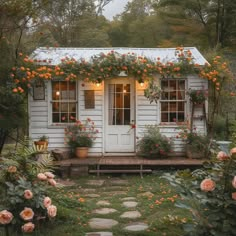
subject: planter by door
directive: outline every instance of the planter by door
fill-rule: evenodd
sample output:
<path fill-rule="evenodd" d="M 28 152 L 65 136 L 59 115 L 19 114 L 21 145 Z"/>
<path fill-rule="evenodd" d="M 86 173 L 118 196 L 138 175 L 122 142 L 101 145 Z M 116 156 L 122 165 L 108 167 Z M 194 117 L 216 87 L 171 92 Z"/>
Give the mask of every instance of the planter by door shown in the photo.
<path fill-rule="evenodd" d="M 186 147 L 186 156 L 191 159 L 200 159 L 204 158 L 205 152 L 204 154 L 204 150 L 196 151 L 191 148 L 191 144 L 187 144 Z"/>
<path fill-rule="evenodd" d="M 88 154 L 88 147 L 78 147 L 75 149 L 75 153 L 76 157 L 81 158 L 87 158 Z"/>
<path fill-rule="evenodd" d="M 37 150 L 43 151 L 47 151 L 48 147 L 48 141 L 34 141 L 35 146 L 39 149 Z"/>

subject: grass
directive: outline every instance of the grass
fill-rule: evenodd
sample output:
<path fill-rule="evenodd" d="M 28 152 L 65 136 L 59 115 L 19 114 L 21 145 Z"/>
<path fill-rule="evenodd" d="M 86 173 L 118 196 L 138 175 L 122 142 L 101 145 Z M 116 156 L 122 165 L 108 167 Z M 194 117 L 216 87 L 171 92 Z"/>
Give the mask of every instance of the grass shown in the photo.
<path fill-rule="evenodd" d="M 161 173 L 157 174 L 147 175 L 142 179 L 137 175 L 130 175 L 119 177 L 125 180 L 128 180 L 128 184 L 116 186 L 110 181 L 115 178 L 105 175 L 99 178 L 106 181 L 102 186 L 95 186 L 87 185 L 87 181 L 97 179 L 95 176 L 81 177 L 75 181 L 76 185 L 72 187 L 59 188 L 51 194 L 53 200 L 53 204 L 58 207 L 58 214 L 54 221 L 47 224 L 42 224 L 39 230 L 30 235 L 45 236 L 63 236 L 67 235 L 74 236 L 82 236 L 89 232 L 96 231 L 89 228 L 88 223 L 89 219 L 94 217 L 115 219 L 120 223 L 110 230 L 100 230 L 103 231 L 112 231 L 114 236 L 155 236 L 159 235 L 184 236 L 182 225 L 191 220 L 191 213 L 186 210 L 175 207 L 175 202 L 179 197 L 174 188 L 170 186 L 166 180 L 160 178 Z M 122 206 L 122 197 L 136 197 L 138 205 L 135 209 L 141 213 L 141 218 L 137 220 L 133 220 L 121 219 L 119 215 L 128 210 Z M 100 200 L 107 200 L 111 203 L 110 207 L 119 211 L 108 215 L 97 215 L 91 212 L 95 209 L 99 208 L 95 203 Z M 139 232 L 128 232 L 123 230 L 123 226 L 130 222 L 136 222 L 136 221 L 148 223 L 149 227 L 148 230 Z M 93 198 L 86 197 L 85 189 L 93 189 L 94 193 L 99 194 L 101 197 Z M 127 194 L 116 194 L 123 190 Z M 4 235 L 2 230 L 0 228 L 0 235 Z M 11 232 L 11 236 L 18 235 Z M 151 195 L 146 195 L 147 192 L 151 192 Z"/>

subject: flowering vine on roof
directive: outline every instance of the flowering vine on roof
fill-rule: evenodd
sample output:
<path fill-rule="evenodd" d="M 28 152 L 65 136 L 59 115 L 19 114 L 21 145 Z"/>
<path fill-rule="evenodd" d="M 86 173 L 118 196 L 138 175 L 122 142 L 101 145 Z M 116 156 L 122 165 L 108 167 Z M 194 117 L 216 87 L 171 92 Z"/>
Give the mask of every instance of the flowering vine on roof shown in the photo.
<path fill-rule="evenodd" d="M 77 61 L 72 58 L 63 58 L 60 65 L 51 65 L 51 60 L 34 60 L 21 54 L 22 62 L 20 66 L 12 68 L 12 73 L 11 75 L 15 83 L 13 90 L 14 93 L 20 93 L 24 94 L 30 91 L 30 88 L 36 83 L 41 83 L 50 80 L 58 80 L 73 81 L 78 80 L 95 83 L 118 76 L 122 72 L 135 79 L 140 82 L 148 81 L 152 84 L 156 74 L 156 76 L 162 79 L 175 78 L 180 78 L 188 74 L 196 73 L 205 79 L 207 79 L 212 82 L 216 90 L 219 90 L 223 80 L 231 76 L 227 65 L 225 62 L 221 62 L 220 57 L 213 58 L 213 65 L 207 64 L 202 67 L 194 63 L 194 59 L 190 51 L 178 46 L 175 53 L 178 59 L 176 62 L 161 63 L 159 56 L 154 61 L 142 56 L 138 56 L 132 52 L 125 54 L 120 54 L 114 51 L 111 51 L 106 54 L 102 53 L 98 55 L 93 56 L 90 61 L 81 60 Z"/>

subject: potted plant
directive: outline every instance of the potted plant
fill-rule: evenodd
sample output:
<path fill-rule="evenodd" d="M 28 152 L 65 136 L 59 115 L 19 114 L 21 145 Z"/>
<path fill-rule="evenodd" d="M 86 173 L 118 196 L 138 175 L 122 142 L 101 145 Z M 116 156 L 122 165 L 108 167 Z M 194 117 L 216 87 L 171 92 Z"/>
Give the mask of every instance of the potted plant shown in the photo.
<path fill-rule="evenodd" d="M 166 137 L 160 133 L 159 128 L 157 125 L 148 125 L 145 130 L 144 135 L 137 143 L 137 154 L 144 157 L 149 158 L 165 158 L 169 152 L 171 152 L 172 143 L 171 139 Z"/>
<path fill-rule="evenodd" d="M 86 158 L 88 155 L 88 149 L 92 147 L 95 139 L 96 139 L 96 135 L 98 131 L 99 130 L 95 129 L 95 125 L 93 121 L 89 118 L 86 118 L 88 119 L 84 122 L 77 120 L 76 121 L 73 125 L 69 125 L 65 130 L 65 139 L 67 144 L 72 148 L 75 153 L 76 157 L 82 158 Z"/>
<path fill-rule="evenodd" d="M 42 135 L 42 137 L 41 135 L 37 141 L 34 141 L 34 145 L 36 146 L 37 150 L 44 151 L 46 151 L 48 147 L 48 137 L 46 135 Z"/>
<path fill-rule="evenodd" d="M 188 97 L 189 95 L 190 101 L 194 104 L 203 104 L 206 100 L 208 95 L 208 91 L 203 89 L 199 90 L 195 90 L 189 89 L 187 93 Z"/>
<path fill-rule="evenodd" d="M 181 127 L 182 130 L 179 133 L 177 137 L 179 137 L 183 139 L 185 141 L 186 145 L 186 156 L 189 158 L 199 159 L 203 158 L 207 158 L 208 155 L 210 151 L 212 144 L 211 140 L 208 136 L 198 133 L 194 127 L 193 131 L 192 131 L 186 127 Z"/>

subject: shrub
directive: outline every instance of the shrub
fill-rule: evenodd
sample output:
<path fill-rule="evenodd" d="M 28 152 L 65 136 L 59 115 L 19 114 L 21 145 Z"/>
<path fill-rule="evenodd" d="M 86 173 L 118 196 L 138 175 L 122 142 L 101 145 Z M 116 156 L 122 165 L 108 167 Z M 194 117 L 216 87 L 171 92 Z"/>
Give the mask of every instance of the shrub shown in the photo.
<path fill-rule="evenodd" d="M 144 135 L 137 143 L 137 145 L 138 155 L 146 157 L 154 158 L 161 157 L 166 157 L 169 152 L 171 151 L 172 141 L 160 133 L 159 128 L 157 125 L 148 125 L 150 126 L 146 126 L 145 134 Z"/>
<path fill-rule="evenodd" d="M 175 205 L 181 208 L 187 209 L 193 214 L 193 222 L 184 225 L 184 230 L 186 231 L 186 235 L 191 236 L 231 236 L 235 235 L 236 229 L 236 224 L 234 216 L 236 215 L 236 148 L 233 148 L 230 155 L 228 155 L 222 151 L 210 161 L 204 163 L 203 167 L 192 172 L 188 171 L 180 171 L 175 174 L 165 174 L 164 178 L 168 179 L 173 186 L 177 189 L 182 199 Z"/>

